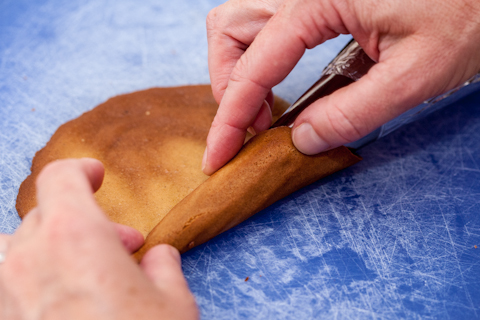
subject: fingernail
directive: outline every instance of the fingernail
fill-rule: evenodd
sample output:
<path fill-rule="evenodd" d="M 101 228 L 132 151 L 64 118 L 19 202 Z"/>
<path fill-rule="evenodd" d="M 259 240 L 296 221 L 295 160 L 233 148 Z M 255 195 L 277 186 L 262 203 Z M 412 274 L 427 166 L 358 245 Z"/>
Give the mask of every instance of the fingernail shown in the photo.
<path fill-rule="evenodd" d="M 256 133 L 255 129 L 251 126 L 246 130 L 251 134 L 254 135 L 256 135 Z"/>
<path fill-rule="evenodd" d="M 267 111 L 269 111 L 270 117 L 269 115 L 270 121 L 270 125 L 269 125 L 270 127 L 273 123 L 273 118 L 272 109 L 268 102 L 265 99 L 262 106 L 262 108 L 266 108 Z"/>
<path fill-rule="evenodd" d="M 306 122 L 301 124 L 301 125 L 294 129 L 292 137 L 293 142 L 296 148 L 301 152 L 305 154 L 310 155 L 317 154 L 330 148 L 329 144 L 319 137 L 311 125 L 307 122 Z"/>
<path fill-rule="evenodd" d="M 202 161 L 202 171 L 205 171 L 207 160 L 207 151 L 208 147 L 206 147 L 204 153 Z"/>
<path fill-rule="evenodd" d="M 267 109 L 271 111 L 271 108 L 269 104 L 265 99 L 263 102 L 262 109 L 264 107 L 269 108 Z"/>

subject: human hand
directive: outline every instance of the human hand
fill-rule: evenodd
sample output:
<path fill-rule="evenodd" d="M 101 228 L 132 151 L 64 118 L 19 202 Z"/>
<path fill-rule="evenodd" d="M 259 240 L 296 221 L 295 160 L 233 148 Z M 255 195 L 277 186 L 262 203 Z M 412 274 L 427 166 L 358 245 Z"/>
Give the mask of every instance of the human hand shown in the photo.
<path fill-rule="evenodd" d="M 155 318 L 184 319 L 198 318 L 196 304 L 182 273 L 179 252 L 171 246 L 163 245 L 152 248 L 138 266 L 129 254 L 143 244 L 143 236 L 133 228 L 111 223 L 95 202 L 93 194 L 101 185 L 104 172 L 102 164 L 92 159 L 58 161 L 49 165 L 42 171 L 37 181 L 37 194 L 38 206 L 27 215 L 14 235 L 0 235 L 0 252 L 5 253 L 5 260 L 0 266 L 0 319 L 151 319 Z"/>
<path fill-rule="evenodd" d="M 207 145 L 202 166 L 205 174 L 211 174 L 232 158 L 242 146 L 247 128 L 252 127 L 257 132 L 267 129 L 272 122 L 267 103 L 272 88 L 286 77 L 307 49 L 312 48 L 340 34 L 352 34 L 368 55 L 378 63 L 360 80 L 315 102 L 298 116 L 292 129 L 292 139 L 298 150 L 306 154 L 315 154 L 359 139 L 388 121 L 429 98 L 440 94 L 461 84 L 480 70 L 480 2 L 476 0 L 379 1 L 325 0 L 231 0 L 211 11 L 207 19 L 209 50 L 209 67 L 214 97 L 220 105 L 207 139 Z"/>

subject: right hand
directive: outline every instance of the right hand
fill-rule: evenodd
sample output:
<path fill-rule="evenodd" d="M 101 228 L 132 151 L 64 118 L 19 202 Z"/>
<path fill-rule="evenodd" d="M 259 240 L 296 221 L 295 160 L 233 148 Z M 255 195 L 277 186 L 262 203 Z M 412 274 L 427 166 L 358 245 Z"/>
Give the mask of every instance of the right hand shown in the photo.
<path fill-rule="evenodd" d="M 440 94 L 461 84 L 480 70 L 480 0 L 362 0 L 231 0 L 209 12 L 207 23 L 209 50 L 209 67 L 213 94 L 220 106 L 209 133 L 203 164 L 203 172 L 210 175 L 235 156 L 243 144 L 246 131 L 251 126 L 258 133 L 271 125 L 271 89 L 286 77 L 308 48 L 312 48 L 340 34 L 352 34 L 368 55 L 378 63 L 360 80 L 317 101 L 301 113 L 295 121 L 292 132 L 293 141 L 298 150 L 306 154 L 315 154 L 358 139 L 426 99 Z"/>

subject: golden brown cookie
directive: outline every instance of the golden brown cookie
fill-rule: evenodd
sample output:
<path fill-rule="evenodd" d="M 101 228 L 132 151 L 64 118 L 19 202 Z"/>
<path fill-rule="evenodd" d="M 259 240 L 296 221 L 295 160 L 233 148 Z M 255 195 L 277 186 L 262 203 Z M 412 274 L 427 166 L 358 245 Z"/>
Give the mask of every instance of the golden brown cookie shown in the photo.
<path fill-rule="evenodd" d="M 99 204 L 111 220 L 134 227 L 146 236 L 173 207 L 208 178 L 201 172 L 201 163 L 207 135 L 218 106 L 214 99 L 209 85 L 167 88 L 155 88 L 114 97 L 79 117 L 62 125 L 43 149 L 37 152 L 32 163 L 31 174 L 21 185 L 17 199 L 16 209 L 21 217 L 28 213 L 36 204 L 35 193 L 35 180 L 42 168 L 48 163 L 57 159 L 89 157 L 99 159 L 105 165 L 105 178 L 102 186 L 95 196 Z M 277 97 L 273 110 L 274 118 L 278 118 L 289 105 Z"/>
<path fill-rule="evenodd" d="M 254 214 L 295 191 L 315 181 L 354 164 L 361 159 L 345 147 L 341 147 L 312 156 L 303 155 L 294 146 L 291 139 L 291 129 L 287 127 L 278 127 L 264 132 L 254 137 L 248 142 L 244 146 L 237 156 L 210 177 L 172 209 L 148 235 L 144 245 L 135 254 L 135 259 L 140 260 L 149 249 L 158 243 L 167 243 L 177 248 L 182 253 L 239 224 Z"/>

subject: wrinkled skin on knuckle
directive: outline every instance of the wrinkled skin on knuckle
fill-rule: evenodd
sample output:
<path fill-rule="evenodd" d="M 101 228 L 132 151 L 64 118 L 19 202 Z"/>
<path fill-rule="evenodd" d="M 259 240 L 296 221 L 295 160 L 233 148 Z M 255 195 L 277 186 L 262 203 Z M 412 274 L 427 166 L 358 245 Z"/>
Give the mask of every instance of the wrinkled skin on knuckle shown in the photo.
<path fill-rule="evenodd" d="M 218 12 L 220 8 L 216 7 L 212 9 L 211 9 L 207 16 L 206 21 L 206 25 L 208 33 L 209 32 L 216 30 L 218 25 L 217 21 L 219 14 Z"/>
<path fill-rule="evenodd" d="M 233 82 L 242 83 L 250 83 L 268 93 L 271 89 L 269 85 L 263 81 L 263 78 L 258 78 L 259 74 L 260 73 L 256 72 L 254 63 L 252 63 L 247 55 L 243 55 L 237 62 L 234 69 L 230 75 L 229 81 Z"/>
<path fill-rule="evenodd" d="M 207 33 L 209 38 L 222 34 L 236 40 L 243 45 L 240 47 L 244 50 L 248 47 L 265 25 L 275 13 L 278 7 L 282 1 L 277 0 L 263 1 L 231 0 L 211 10 L 207 16 Z"/>
<path fill-rule="evenodd" d="M 228 82 L 228 76 L 229 75 L 215 78 L 215 81 L 212 81 L 212 93 L 217 104 L 220 104 L 227 87 L 226 85 Z"/>
<path fill-rule="evenodd" d="M 291 1 L 283 8 L 286 19 L 291 21 L 293 31 L 296 37 L 301 40 L 306 48 L 311 49 L 331 38 L 335 37 L 342 33 L 349 33 L 343 23 L 342 18 L 335 5 L 329 1 L 300 0 Z"/>
<path fill-rule="evenodd" d="M 246 81 L 250 81 L 249 76 L 249 58 L 245 55 L 244 55 L 240 57 L 240 58 L 237 62 L 230 75 L 229 80 L 229 81 L 233 82 L 237 82 L 240 83 Z"/>
<path fill-rule="evenodd" d="M 226 123 L 220 122 L 218 115 L 217 117 L 216 115 L 211 125 L 211 130 L 218 131 L 220 131 L 222 126 L 226 125 L 224 124 Z"/>
<path fill-rule="evenodd" d="M 206 23 L 208 31 L 220 32 L 225 34 L 232 25 L 234 26 L 236 25 L 235 21 L 237 20 L 236 13 L 237 9 L 234 7 L 239 6 L 235 3 L 239 1 L 229 1 L 225 3 L 214 8 L 208 13 Z"/>
<path fill-rule="evenodd" d="M 359 139 L 370 132 L 362 127 L 357 123 L 350 118 L 349 118 L 347 113 L 343 111 L 340 106 L 335 106 L 326 111 L 326 118 L 328 126 L 333 134 L 339 137 L 343 140 L 342 144 L 352 142 Z M 330 143 L 331 139 L 331 135 L 323 135 L 326 141 L 331 145 L 335 145 L 336 144 Z"/>

